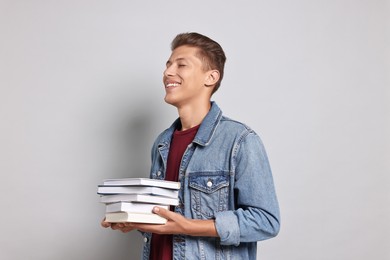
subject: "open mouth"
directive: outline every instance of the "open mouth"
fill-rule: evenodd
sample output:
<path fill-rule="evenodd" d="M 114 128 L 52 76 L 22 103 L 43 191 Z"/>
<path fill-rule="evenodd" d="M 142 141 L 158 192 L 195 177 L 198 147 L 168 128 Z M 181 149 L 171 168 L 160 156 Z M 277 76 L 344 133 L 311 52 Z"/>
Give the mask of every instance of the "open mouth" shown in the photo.
<path fill-rule="evenodd" d="M 180 85 L 180 83 L 174 82 L 170 82 L 165 84 L 165 88 L 172 88 L 176 87 Z"/>

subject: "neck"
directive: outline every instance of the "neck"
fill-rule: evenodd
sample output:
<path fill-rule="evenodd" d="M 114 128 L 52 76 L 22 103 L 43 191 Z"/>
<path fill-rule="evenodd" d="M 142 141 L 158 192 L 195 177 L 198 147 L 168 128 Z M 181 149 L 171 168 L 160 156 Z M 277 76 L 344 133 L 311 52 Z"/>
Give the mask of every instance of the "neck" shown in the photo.
<path fill-rule="evenodd" d="M 182 107 L 178 107 L 178 111 L 182 127 L 181 131 L 182 130 L 186 130 L 196 126 L 200 124 L 209 111 L 211 107 L 211 104 L 209 100 L 207 100 L 199 104 L 183 106 Z"/>

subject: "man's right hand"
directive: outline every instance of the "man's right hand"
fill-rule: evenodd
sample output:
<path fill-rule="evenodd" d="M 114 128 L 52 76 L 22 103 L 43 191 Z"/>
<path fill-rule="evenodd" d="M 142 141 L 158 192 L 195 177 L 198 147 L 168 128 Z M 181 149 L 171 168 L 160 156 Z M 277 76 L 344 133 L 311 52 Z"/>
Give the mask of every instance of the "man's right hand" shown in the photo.
<path fill-rule="evenodd" d="M 104 218 L 101 223 L 101 226 L 105 228 L 111 227 L 111 229 L 115 230 L 119 230 L 125 233 L 132 231 L 134 229 L 131 224 L 132 223 L 114 223 L 106 222 Z"/>

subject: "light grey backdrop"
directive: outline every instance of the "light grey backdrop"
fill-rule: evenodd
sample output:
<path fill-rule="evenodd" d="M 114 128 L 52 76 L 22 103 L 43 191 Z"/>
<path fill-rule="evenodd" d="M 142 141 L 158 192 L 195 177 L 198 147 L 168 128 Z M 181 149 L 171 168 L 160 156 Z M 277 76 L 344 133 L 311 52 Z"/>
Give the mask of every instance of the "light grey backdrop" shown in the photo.
<path fill-rule="evenodd" d="M 221 43 L 227 53 L 226 75 L 221 88 L 214 97 L 227 115 L 248 124 L 260 134 L 266 146 L 272 166 L 282 214 L 282 230 L 277 238 L 259 243 L 258 259 L 285 260 L 345 260 L 390 259 L 389 184 L 390 161 L 389 22 L 389 1 L 372 0 L 222 1 L 109 1 L 95 0 L 39 1 L 1 0 L 0 5 L 0 171 L 1 176 L 0 215 L 0 259 L 138 259 L 142 242 L 139 233 L 125 234 L 99 228 L 105 209 L 98 201 L 95 188 L 105 177 L 148 177 L 150 148 L 155 137 L 176 118 L 176 110 L 163 102 L 164 91 L 160 80 L 165 62 L 170 54 L 169 45 L 173 37 L 180 32 L 195 31 L 208 35 Z"/>

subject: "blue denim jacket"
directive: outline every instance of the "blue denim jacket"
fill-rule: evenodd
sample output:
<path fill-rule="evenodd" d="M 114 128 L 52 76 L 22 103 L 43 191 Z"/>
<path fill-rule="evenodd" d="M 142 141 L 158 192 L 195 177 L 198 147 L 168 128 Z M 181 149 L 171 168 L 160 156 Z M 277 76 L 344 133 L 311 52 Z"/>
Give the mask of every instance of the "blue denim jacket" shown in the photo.
<path fill-rule="evenodd" d="M 179 180 L 181 184 L 181 189 L 179 195 L 180 205 L 176 207 L 175 211 L 190 219 L 214 219 L 219 238 L 209 237 L 195 237 L 183 235 L 173 235 L 173 259 L 234 259 L 256 259 L 257 241 L 263 240 L 276 236 L 279 231 L 280 223 L 279 209 L 272 176 L 267 156 L 259 136 L 247 126 L 223 116 L 222 112 L 215 102 L 212 102 L 211 109 L 203 121 L 193 141 L 188 147 L 183 156 L 179 172 Z M 150 177 L 156 179 L 164 179 L 171 138 L 173 133 L 180 122 L 178 118 L 172 126 L 159 135 L 152 148 L 152 161 Z M 144 233 L 143 259 L 149 259 L 151 233 Z"/>

